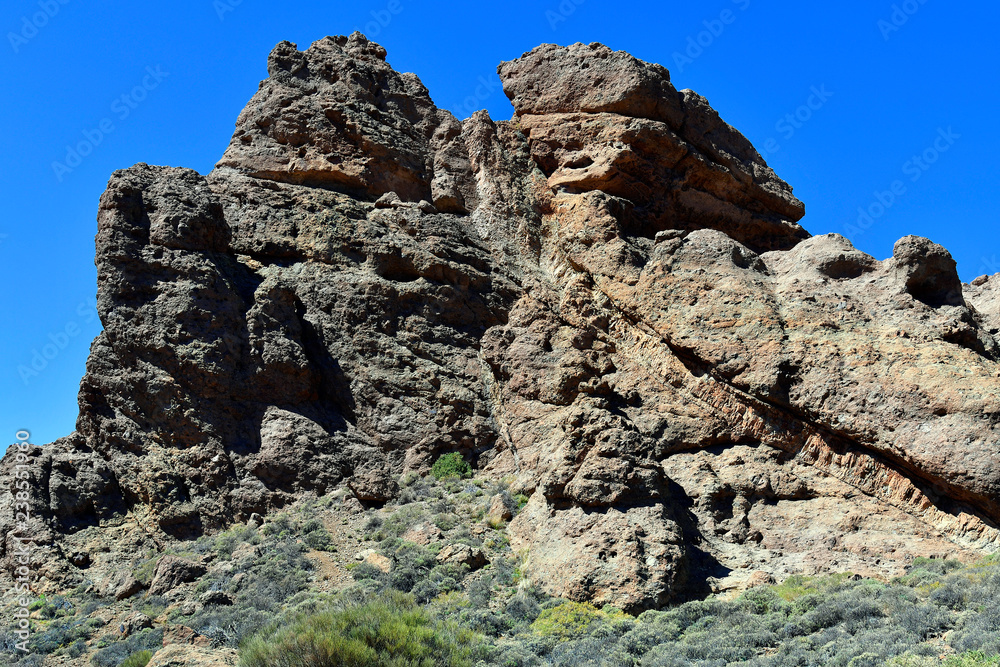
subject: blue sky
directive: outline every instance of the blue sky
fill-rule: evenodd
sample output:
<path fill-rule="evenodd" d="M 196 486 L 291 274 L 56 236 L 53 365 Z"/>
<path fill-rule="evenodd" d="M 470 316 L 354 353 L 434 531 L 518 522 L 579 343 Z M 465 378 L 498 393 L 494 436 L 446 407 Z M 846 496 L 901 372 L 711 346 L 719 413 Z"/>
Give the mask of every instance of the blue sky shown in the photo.
<path fill-rule="evenodd" d="M 498 120 L 513 114 L 496 77 L 496 66 L 542 43 L 600 42 L 669 67 L 676 87 L 695 89 L 750 139 L 806 205 L 805 227 L 814 234 L 838 232 L 880 259 L 891 255 L 893 242 L 909 233 L 927 236 L 951 249 L 963 280 L 1000 270 L 1000 238 L 995 234 L 1000 213 L 998 93 L 997 3 L 938 0 L 852 0 L 815 3 L 736 0 L 634 2 L 589 0 L 538 2 L 471 3 L 376 0 L 279 3 L 260 0 L 180 0 L 169 3 L 67 0 L 6 0 L 0 12 L 3 154 L 0 164 L 0 303 L 6 321 L 0 332 L 0 438 L 12 443 L 17 429 L 29 428 L 37 445 L 68 434 L 74 429 L 77 391 L 90 344 L 101 328 L 95 312 L 96 276 L 93 261 L 97 203 L 112 171 L 141 161 L 209 171 L 228 143 L 237 115 L 266 75 L 266 55 L 277 42 L 287 39 L 304 48 L 321 37 L 360 29 L 386 48 L 394 68 L 419 74 L 437 104 L 463 118 L 482 107 Z"/>

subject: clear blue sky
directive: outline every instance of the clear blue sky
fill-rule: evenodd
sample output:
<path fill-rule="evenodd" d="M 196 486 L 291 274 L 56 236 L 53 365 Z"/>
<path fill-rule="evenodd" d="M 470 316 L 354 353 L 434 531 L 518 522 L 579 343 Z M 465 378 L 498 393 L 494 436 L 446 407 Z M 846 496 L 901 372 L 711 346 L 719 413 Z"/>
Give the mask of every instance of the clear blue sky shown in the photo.
<path fill-rule="evenodd" d="M 237 115 L 266 75 L 266 55 L 277 42 L 287 39 L 304 48 L 322 36 L 362 30 L 385 47 L 394 68 L 419 74 L 436 103 L 463 118 L 479 107 L 501 120 L 513 114 L 495 74 L 496 66 L 542 43 L 601 42 L 670 68 L 675 86 L 696 90 L 752 141 L 806 204 L 805 227 L 815 234 L 839 231 L 879 259 L 890 256 L 894 241 L 909 233 L 927 236 L 951 249 L 964 280 L 1000 270 L 1000 239 L 996 235 L 1000 197 L 1000 125 L 997 121 L 998 11 L 996 2 L 857 0 L 815 3 L 738 0 L 631 2 L 577 1 L 469 3 L 392 0 L 266 2 L 262 0 L 179 0 L 172 2 L 53 0 L 5 0 L 0 11 L 3 153 L 0 163 L 0 265 L 4 324 L 0 331 L 0 441 L 13 442 L 16 429 L 30 428 L 38 445 L 72 432 L 77 414 L 76 396 L 91 341 L 101 327 L 92 309 L 96 291 L 93 242 L 98 199 L 112 171 L 141 161 L 209 171 L 228 143 Z M 23 381 L 18 366 L 29 367 L 36 352 L 50 355 L 43 370 Z M 92 143 L 92 151 L 57 170 L 53 162 L 67 163 L 67 146 Z M 870 211 L 865 229 L 857 225 L 859 207 Z"/>

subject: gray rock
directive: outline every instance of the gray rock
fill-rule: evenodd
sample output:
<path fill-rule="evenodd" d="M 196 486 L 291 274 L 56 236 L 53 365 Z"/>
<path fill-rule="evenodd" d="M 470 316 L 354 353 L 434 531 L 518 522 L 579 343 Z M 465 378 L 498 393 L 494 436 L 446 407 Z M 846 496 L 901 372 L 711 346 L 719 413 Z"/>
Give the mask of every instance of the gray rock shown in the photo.
<path fill-rule="evenodd" d="M 144 587 L 140 581 L 129 571 L 119 571 L 114 573 L 95 587 L 95 592 L 101 597 L 112 596 L 117 600 L 124 600 L 140 592 Z"/>
<path fill-rule="evenodd" d="M 196 562 L 171 555 L 164 555 L 157 563 L 149 588 L 149 595 L 157 595 L 165 593 L 184 583 L 191 582 L 206 573 L 205 565 Z"/>
<path fill-rule="evenodd" d="M 228 594 L 223 591 L 211 590 L 202 594 L 199 599 L 199 602 L 203 605 L 231 606 L 234 602 L 233 598 Z"/>
<path fill-rule="evenodd" d="M 517 504 L 511 497 L 509 493 L 504 492 L 495 495 L 491 497 L 489 506 L 486 515 L 487 521 L 495 525 L 500 525 L 512 519 L 517 509 Z"/>
<path fill-rule="evenodd" d="M 145 615 L 139 612 L 134 612 L 127 617 L 120 625 L 119 630 L 121 635 L 125 637 L 135 634 L 145 629 L 153 627 L 152 619 Z"/>
<path fill-rule="evenodd" d="M 466 565 L 472 570 L 476 570 L 484 566 L 488 562 L 482 550 L 465 544 L 452 544 L 441 549 L 436 558 L 440 563 L 456 565 Z"/>

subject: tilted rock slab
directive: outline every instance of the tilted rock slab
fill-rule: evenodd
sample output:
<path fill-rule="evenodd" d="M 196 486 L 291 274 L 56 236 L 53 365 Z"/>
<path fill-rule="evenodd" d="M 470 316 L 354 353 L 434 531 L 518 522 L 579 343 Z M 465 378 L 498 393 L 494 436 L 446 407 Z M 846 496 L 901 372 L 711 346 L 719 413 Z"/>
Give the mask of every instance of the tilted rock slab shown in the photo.
<path fill-rule="evenodd" d="M 230 146 L 211 174 L 142 164 L 114 173 L 100 201 L 97 236 L 98 309 L 105 329 L 94 342 L 80 392 L 80 414 L 75 434 L 30 453 L 33 521 L 18 528 L 10 494 L 0 503 L 0 558 L 11 573 L 19 535 L 50 545 L 35 554 L 38 576 L 52 583 L 83 577 L 67 557 L 77 530 L 128 521 L 153 535 L 191 536 L 274 510 L 304 493 L 323 494 L 343 484 L 365 503 L 393 500 L 400 473 L 426 470 L 439 455 L 454 451 L 531 498 L 507 528 L 515 548 L 528 554 L 524 570 L 551 594 L 638 610 L 757 579 L 834 568 L 885 574 L 913 555 L 960 555 L 996 545 L 1000 504 L 1000 368 L 996 336 L 1000 312 L 995 277 L 962 286 L 948 251 L 925 239 L 906 237 L 885 262 L 866 256 L 837 235 L 811 237 L 797 224 L 805 209 L 747 141 L 694 92 L 675 90 L 665 69 L 600 45 L 542 46 L 498 68 L 516 118 L 496 123 L 483 111 L 462 122 L 435 106 L 417 76 L 392 71 L 382 48 L 358 34 L 320 39 L 304 52 L 284 41 L 268 57 L 268 76 L 239 118 Z M 14 450 L 0 468 L 3 488 L 14 488 Z"/>

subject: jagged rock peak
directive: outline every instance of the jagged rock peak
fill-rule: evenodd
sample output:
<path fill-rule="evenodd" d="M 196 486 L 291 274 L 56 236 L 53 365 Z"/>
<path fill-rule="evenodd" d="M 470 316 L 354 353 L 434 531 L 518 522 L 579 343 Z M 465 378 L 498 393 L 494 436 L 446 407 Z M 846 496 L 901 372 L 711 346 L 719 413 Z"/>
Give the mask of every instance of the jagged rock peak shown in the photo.
<path fill-rule="evenodd" d="M 628 232 L 650 236 L 664 229 L 718 228 L 755 250 L 784 249 L 809 236 L 797 223 L 805 209 L 741 134 L 724 122 L 703 98 L 690 91 L 675 91 L 667 70 L 598 44 L 564 47 L 546 45 L 498 67 L 505 91 L 513 102 L 533 160 L 545 174 L 552 192 L 599 190 L 628 200 Z M 332 188 L 374 201 L 389 192 L 409 202 L 429 201 L 443 212 L 468 213 L 479 203 L 467 144 L 474 127 L 437 108 L 416 75 L 396 73 L 385 60 L 385 50 L 356 33 L 348 37 L 326 37 L 302 52 L 289 42 L 280 43 L 269 56 L 267 79 L 241 114 L 232 141 L 218 164 L 258 178 Z"/>
<path fill-rule="evenodd" d="M 453 182 L 450 160 L 457 159 L 456 170 L 464 174 L 469 166 L 463 160 L 464 146 L 457 146 L 461 125 L 449 112 L 437 109 L 416 74 L 395 72 L 387 62 L 385 49 L 356 32 L 349 37 L 327 37 L 314 43 L 303 53 L 287 40 L 274 47 L 268 59 L 268 77 L 239 117 L 232 141 L 218 164 L 258 178 L 337 189 L 373 200 L 390 191 L 407 201 L 431 200 L 443 211 L 466 212 L 465 198 L 472 186 Z"/>
<path fill-rule="evenodd" d="M 502 80 L 505 93 L 511 101 L 518 115 L 579 112 L 596 113 L 604 112 L 667 122 L 676 129 L 683 121 L 682 99 L 670 81 L 669 71 L 661 65 L 646 63 L 622 51 L 616 52 L 601 43 L 584 44 L 577 43 L 566 47 L 549 44 L 541 45 L 517 59 L 500 64 L 497 70 Z"/>
<path fill-rule="evenodd" d="M 804 214 L 804 205 L 792 195 L 792 189 L 774 173 L 744 136 L 724 122 L 704 98 L 689 90 L 676 91 L 666 69 L 597 43 L 586 45 L 578 43 L 567 47 L 545 44 L 498 68 L 500 77 L 531 146 L 532 155 L 555 189 L 577 192 L 597 189 L 625 198 L 634 207 L 631 224 L 636 232 L 650 236 L 663 229 L 717 228 L 756 251 L 786 249 L 809 235 L 796 223 Z"/>

